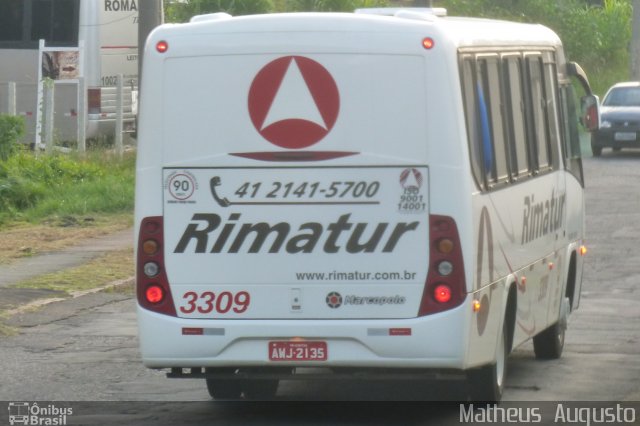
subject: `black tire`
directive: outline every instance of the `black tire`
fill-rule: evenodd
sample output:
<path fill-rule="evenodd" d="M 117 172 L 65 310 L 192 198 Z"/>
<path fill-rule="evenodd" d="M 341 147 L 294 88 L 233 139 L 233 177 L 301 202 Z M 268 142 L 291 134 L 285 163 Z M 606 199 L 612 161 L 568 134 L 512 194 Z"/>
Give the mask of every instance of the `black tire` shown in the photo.
<path fill-rule="evenodd" d="M 216 400 L 239 400 L 242 395 L 243 388 L 241 380 L 229 379 L 212 379 L 206 378 L 206 384 L 209 395 Z M 205 372 L 226 373 L 233 374 L 234 369 L 206 369 Z"/>
<path fill-rule="evenodd" d="M 535 355 L 537 359 L 549 360 L 550 359 L 557 359 L 561 357 L 563 351 L 568 318 L 570 311 L 570 298 L 565 298 L 562 303 L 560 315 L 559 319 L 556 323 L 544 330 L 533 338 L 533 343 Z"/>
<path fill-rule="evenodd" d="M 591 147 L 592 153 L 594 157 L 598 157 L 601 156 L 602 151 L 602 147 L 597 145 L 597 140 L 596 138 L 592 133 L 591 138 Z"/>
<path fill-rule="evenodd" d="M 263 380 L 248 380 L 243 384 L 245 398 L 251 400 L 271 400 L 275 398 L 280 380 L 274 379 L 265 379 Z"/>
<path fill-rule="evenodd" d="M 565 330 L 560 326 L 559 321 L 537 335 L 533 339 L 533 343 L 535 355 L 537 359 L 556 359 L 560 358 L 563 350 L 565 337 Z"/>
<path fill-rule="evenodd" d="M 468 372 L 469 390 L 470 398 L 476 402 L 500 402 L 504 389 L 505 381 L 507 373 L 507 359 L 509 351 L 507 347 L 507 341 L 506 326 L 504 326 L 502 334 L 497 351 L 497 362 Z"/>

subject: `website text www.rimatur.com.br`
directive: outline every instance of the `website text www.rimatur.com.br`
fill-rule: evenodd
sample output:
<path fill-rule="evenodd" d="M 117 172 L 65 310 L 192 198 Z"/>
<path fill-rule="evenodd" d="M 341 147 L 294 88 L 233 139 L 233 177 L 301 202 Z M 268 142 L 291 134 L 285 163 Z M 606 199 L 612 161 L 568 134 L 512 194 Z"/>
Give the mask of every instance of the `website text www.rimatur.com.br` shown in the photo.
<path fill-rule="evenodd" d="M 417 273 L 408 271 L 398 272 L 375 272 L 353 271 L 344 272 L 342 271 L 332 271 L 330 272 L 296 272 L 296 279 L 299 281 L 410 281 L 415 280 Z"/>

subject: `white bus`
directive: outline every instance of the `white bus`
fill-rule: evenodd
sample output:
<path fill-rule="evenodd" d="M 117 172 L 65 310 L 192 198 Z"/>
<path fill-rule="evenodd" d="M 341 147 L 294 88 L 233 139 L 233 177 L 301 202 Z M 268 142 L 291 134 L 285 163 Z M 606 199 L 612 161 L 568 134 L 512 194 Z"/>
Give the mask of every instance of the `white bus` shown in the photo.
<path fill-rule="evenodd" d="M 443 16 L 444 10 L 381 9 L 349 14 L 309 13 L 235 17 L 220 13 L 196 18 L 189 24 L 159 26 L 147 39 L 140 118 L 136 197 L 138 325 L 142 360 L 149 368 L 169 368 L 168 377 L 203 377 L 212 398 L 274 398 L 280 380 L 360 377 L 421 379 L 448 374 L 468 379 L 470 395 L 477 400 L 498 400 L 503 392 L 508 353 L 531 338 L 538 358 L 557 358 L 562 351 L 568 315 L 579 304 L 584 252 L 584 196 L 576 104 L 570 78 L 574 75 L 588 92 L 588 80 L 578 65 L 566 61 L 558 36 L 544 26 Z M 598 125 L 598 99 L 589 94 L 589 127 Z"/>
<path fill-rule="evenodd" d="M 124 80 L 124 129 L 130 131 L 134 130 L 137 95 L 138 53 L 137 42 L 138 13 L 136 0 L 2 0 L 0 7 L 0 113 L 8 113 L 8 82 L 16 82 L 16 112 L 25 117 L 27 128 L 26 143 L 35 141 L 38 90 L 39 40 L 45 40 L 46 48 L 55 47 L 67 48 L 82 46 L 79 63 L 80 73 L 84 76 L 87 89 L 87 137 L 114 134 L 115 127 L 116 93 L 115 88 L 117 75 L 122 73 Z M 77 84 L 70 84 L 60 77 L 55 88 L 55 110 L 54 125 L 57 140 L 76 140 L 79 93 Z M 50 70 L 46 60 L 42 66 L 56 77 L 63 74 L 64 70 Z"/>

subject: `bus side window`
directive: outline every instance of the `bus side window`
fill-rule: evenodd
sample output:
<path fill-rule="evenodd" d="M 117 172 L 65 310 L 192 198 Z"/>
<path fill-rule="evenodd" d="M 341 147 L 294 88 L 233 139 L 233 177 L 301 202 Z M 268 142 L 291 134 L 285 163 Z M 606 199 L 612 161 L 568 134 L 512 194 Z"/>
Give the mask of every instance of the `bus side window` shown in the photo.
<path fill-rule="evenodd" d="M 528 104 L 529 112 L 528 116 L 529 120 L 529 131 L 530 149 L 535 166 L 534 170 L 540 172 L 548 170 L 551 164 L 548 135 L 547 131 L 548 127 L 546 120 L 545 109 L 546 104 L 543 91 L 542 70 L 542 58 L 537 55 L 526 56 L 529 91 Z"/>
<path fill-rule="evenodd" d="M 476 56 L 468 55 L 463 57 L 462 70 L 463 93 L 472 167 L 475 178 L 480 188 L 485 190 L 493 188 L 497 184 L 509 183 L 509 170 L 505 132 L 505 121 L 500 70 L 498 56 L 494 54 Z"/>
<path fill-rule="evenodd" d="M 470 55 L 465 55 L 462 59 L 462 67 L 461 74 L 463 99 L 465 112 L 466 124 L 471 164 L 473 175 L 477 185 L 481 189 L 485 189 L 484 168 L 484 154 L 482 151 L 482 133 L 480 123 L 480 115 L 477 106 L 477 88 L 475 68 L 475 58 Z"/>
<path fill-rule="evenodd" d="M 493 57 L 483 58 L 485 74 L 485 80 L 486 105 L 489 111 L 491 136 L 488 142 L 491 149 L 493 162 L 491 173 L 492 179 L 492 184 L 508 183 L 509 179 L 509 174 L 505 136 L 505 127 L 503 114 L 501 77 L 499 63 L 499 59 L 497 55 Z"/>
<path fill-rule="evenodd" d="M 576 177 L 584 187 L 584 179 L 581 156 L 581 151 L 578 124 L 578 115 L 576 106 L 575 93 L 571 84 L 566 84 L 561 86 L 559 93 L 560 97 L 560 104 L 563 145 L 562 143 L 566 169 Z"/>
<path fill-rule="evenodd" d="M 494 156 L 492 142 L 492 136 L 487 99 L 485 93 L 487 74 L 485 61 L 479 61 L 477 65 L 478 76 L 476 88 L 477 94 L 477 112 L 479 119 L 478 123 L 480 128 L 480 139 L 473 142 L 478 144 L 481 151 L 483 160 L 482 165 L 483 176 L 485 180 L 489 185 L 495 181 L 494 164 Z"/>
<path fill-rule="evenodd" d="M 74 21 L 78 15 L 77 11 L 79 7 L 78 0 L 34 0 L 33 7 L 31 25 L 31 41 L 35 42 L 41 39 L 45 39 L 50 44 L 59 46 L 76 45 L 78 41 L 77 36 L 78 23 Z"/>
<path fill-rule="evenodd" d="M 0 42 L 17 42 L 22 40 L 23 36 L 23 22 L 24 0 L 2 0 L 0 3 Z"/>
<path fill-rule="evenodd" d="M 549 130 L 550 154 L 553 168 L 558 170 L 561 166 L 560 155 L 558 147 L 558 143 L 560 139 L 560 132 L 558 120 L 559 114 L 558 106 L 559 104 L 557 90 L 557 70 L 554 62 L 544 63 L 545 106 L 547 119 Z"/>
<path fill-rule="evenodd" d="M 508 101 L 506 106 L 509 125 L 509 137 L 511 169 L 512 180 L 518 180 L 529 176 L 529 157 L 527 145 L 525 110 L 524 99 L 522 89 L 522 62 L 520 56 L 507 56 L 504 60 L 506 87 L 505 97 Z"/>
<path fill-rule="evenodd" d="M 77 46 L 78 42 L 80 0 L 0 0 L 0 47 L 5 48 L 28 49 L 38 49 L 39 39 L 45 39 L 47 46 Z"/>

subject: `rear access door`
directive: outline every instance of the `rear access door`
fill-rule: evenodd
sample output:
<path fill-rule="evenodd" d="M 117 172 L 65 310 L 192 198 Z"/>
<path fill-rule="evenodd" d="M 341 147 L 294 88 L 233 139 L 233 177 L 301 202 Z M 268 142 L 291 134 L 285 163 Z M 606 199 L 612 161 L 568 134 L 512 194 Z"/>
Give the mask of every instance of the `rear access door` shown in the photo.
<path fill-rule="evenodd" d="M 162 121 L 163 179 L 166 269 L 178 315 L 185 318 L 234 319 L 297 319 L 416 318 L 427 277 L 429 254 L 429 172 L 427 154 L 427 93 L 428 65 L 419 33 L 403 33 L 393 26 L 393 33 L 373 31 L 380 23 L 357 20 L 358 32 L 331 29 L 337 21 L 310 16 L 308 23 L 275 17 L 251 19 L 251 33 L 240 18 L 211 26 L 211 32 L 194 37 L 170 38 L 162 79 Z M 340 27 L 350 28 L 346 17 Z M 259 31 L 272 26 L 280 31 Z"/>

